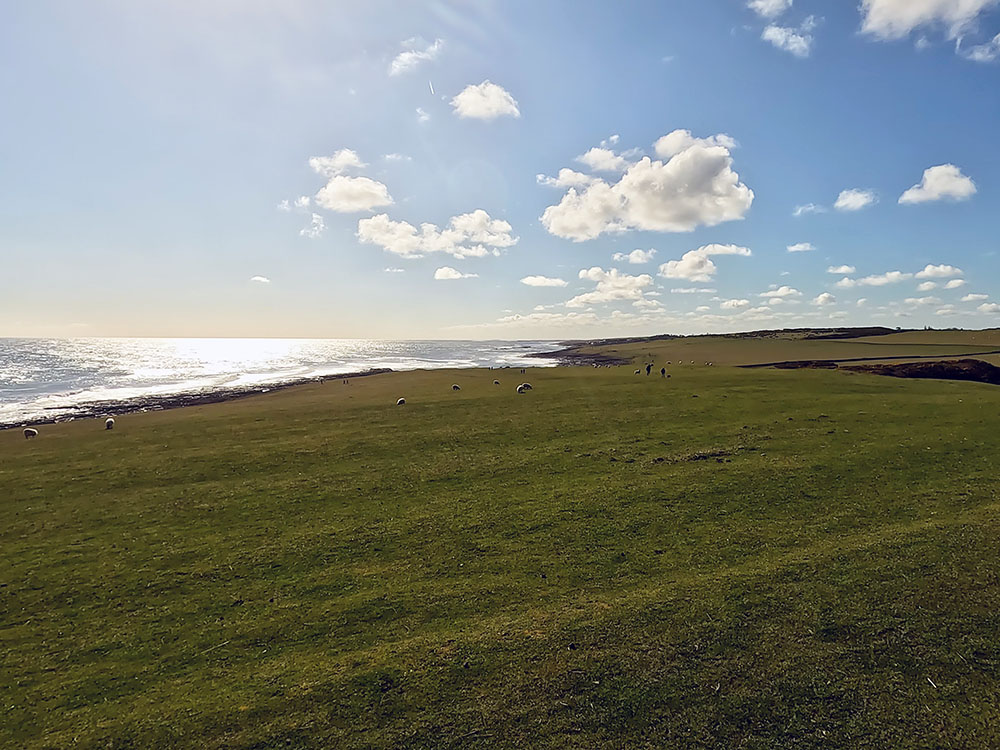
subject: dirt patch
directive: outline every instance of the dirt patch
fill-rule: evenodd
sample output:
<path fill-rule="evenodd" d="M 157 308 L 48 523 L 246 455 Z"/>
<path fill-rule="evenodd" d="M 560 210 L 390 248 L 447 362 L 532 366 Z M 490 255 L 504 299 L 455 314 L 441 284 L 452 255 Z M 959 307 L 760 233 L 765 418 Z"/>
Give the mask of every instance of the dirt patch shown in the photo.
<path fill-rule="evenodd" d="M 903 363 L 842 366 L 841 369 L 902 378 L 919 378 L 969 381 L 1000 385 L 1000 368 L 981 360 L 973 359 Z"/>

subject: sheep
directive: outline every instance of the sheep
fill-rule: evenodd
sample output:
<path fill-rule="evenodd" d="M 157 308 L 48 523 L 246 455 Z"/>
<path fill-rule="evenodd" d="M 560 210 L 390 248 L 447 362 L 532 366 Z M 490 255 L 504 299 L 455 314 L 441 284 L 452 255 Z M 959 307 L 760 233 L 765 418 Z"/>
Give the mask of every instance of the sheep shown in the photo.
<path fill-rule="evenodd" d="M 640 375 L 641 373 L 641 371 L 637 369 L 634 373 L 636 375 Z"/>
<path fill-rule="evenodd" d="M 520 394 L 524 394 L 526 391 L 523 385 L 523 384 L 516 386 L 516 393 Z"/>
<path fill-rule="evenodd" d="M 406 403 L 405 398 L 399 398 L 396 403 L 397 406 L 405 405 Z"/>
<path fill-rule="evenodd" d="M 522 383 L 520 387 L 521 387 L 525 390 L 532 390 L 532 386 L 530 383 L 524 382 L 526 383 Z"/>
<path fill-rule="evenodd" d="M 108 417 L 105 422 L 105 429 L 110 430 L 114 429 L 115 425 L 115 419 L 112 417 Z"/>
<path fill-rule="evenodd" d="M 30 439 L 38 436 L 38 430 L 33 428 L 24 428 L 23 432 L 25 439 Z"/>
<path fill-rule="evenodd" d="M 499 386 L 500 385 L 500 381 L 498 380 L 494 380 L 493 383 L 495 386 Z"/>
<path fill-rule="evenodd" d="M 460 391 L 461 389 L 461 387 L 457 384 L 453 384 L 452 386 L 452 390 L 455 391 Z"/>

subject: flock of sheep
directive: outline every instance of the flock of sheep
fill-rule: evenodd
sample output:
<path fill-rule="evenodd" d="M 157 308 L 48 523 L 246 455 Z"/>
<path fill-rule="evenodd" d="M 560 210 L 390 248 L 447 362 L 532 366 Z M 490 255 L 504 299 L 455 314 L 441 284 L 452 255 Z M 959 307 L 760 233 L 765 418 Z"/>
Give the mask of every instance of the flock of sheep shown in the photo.
<path fill-rule="evenodd" d="M 525 393 L 533 389 L 532 384 L 525 382 L 516 386 L 516 393 L 523 395 Z M 397 400 L 396 405 L 401 406 L 406 404 L 406 399 L 402 397 Z M 453 383 L 451 387 L 453 391 L 461 391 L 461 386 Z M 493 386 L 500 386 L 501 384 L 499 380 L 493 379 Z"/>
<path fill-rule="evenodd" d="M 25 439 L 31 439 L 37 437 L 39 434 L 38 429 L 28 427 L 23 429 L 23 432 Z M 115 425 L 115 420 L 112 416 L 105 420 L 105 430 L 112 430 Z"/>

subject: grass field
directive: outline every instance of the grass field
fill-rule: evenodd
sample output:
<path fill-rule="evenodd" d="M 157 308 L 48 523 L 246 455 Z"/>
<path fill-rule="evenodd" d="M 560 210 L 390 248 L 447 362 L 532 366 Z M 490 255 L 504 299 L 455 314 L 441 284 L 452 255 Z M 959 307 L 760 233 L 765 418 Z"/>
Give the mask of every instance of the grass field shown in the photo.
<path fill-rule="evenodd" d="M 687 366 L 671 368 L 672 379 L 632 375 L 632 368 L 403 373 L 314 385 L 217 405 L 120 417 L 112 433 L 92 420 L 43 427 L 36 441 L 7 430 L 0 440 L 0 747 L 411 748 L 984 748 L 1000 746 L 1000 476 L 1000 387 L 969 383 L 901 380 L 833 371 L 779 371 Z M 536 388 L 519 397 L 513 387 L 527 377 Z"/>

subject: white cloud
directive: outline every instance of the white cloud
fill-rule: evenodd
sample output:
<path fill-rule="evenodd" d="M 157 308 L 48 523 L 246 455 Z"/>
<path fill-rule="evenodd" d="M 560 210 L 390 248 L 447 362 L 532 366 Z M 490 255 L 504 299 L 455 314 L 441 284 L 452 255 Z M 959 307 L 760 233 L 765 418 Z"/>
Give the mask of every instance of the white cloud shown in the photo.
<path fill-rule="evenodd" d="M 861 0 L 862 31 L 884 40 L 904 38 L 917 28 L 939 26 L 944 28 L 948 38 L 955 39 L 974 26 L 977 18 L 984 10 L 997 4 L 997 0 Z"/>
<path fill-rule="evenodd" d="M 250 281 L 263 284 L 270 284 L 271 282 L 270 278 L 258 275 L 250 277 Z"/>
<path fill-rule="evenodd" d="M 941 278 L 947 278 L 964 275 L 962 269 L 949 265 L 935 265 L 927 264 L 925 268 L 916 274 L 916 278 L 926 279 Z"/>
<path fill-rule="evenodd" d="M 320 214 L 312 213 L 311 218 L 310 225 L 300 230 L 300 236 L 312 239 L 320 238 L 325 230 L 325 223 L 323 218 Z"/>
<path fill-rule="evenodd" d="M 917 291 L 924 292 L 930 291 L 934 289 L 938 286 L 936 282 L 929 281 L 920 283 L 917 287 Z"/>
<path fill-rule="evenodd" d="M 926 297 L 912 298 L 906 298 L 904 301 L 905 304 L 913 306 L 924 306 L 937 305 L 942 302 L 939 298 L 931 296 Z"/>
<path fill-rule="evenodd" d="M 975 293 L 971 293 L 962 297 L 961 300 L 963 302 L 974 302 L 986 300 L 990 297 L 985 294 Z"/>
<path fill-rule="evenodd" d="M 595 266 L 589 269 L 584 269 L 579 272 L 579 278 L 596 282 L 596 290 L 576 296 L 566 302 L 566 306 L 572 308 L 585 307 L 589 305 L 621 300 L 635 301 L 643 298 L 645 289 L 651 286 L 653 282 L 652 277 L 647 274 L 632 276 L 625 274 L 614 268 L 607 270 Z"/>
<path fill-rule="evenodd" d="M 456 280 L 468 278 L 474 278 L 478 277 L 478 274 L 470 273 L 463 273 L 451 267 L 446 266 L 436 269 L 434 276 L 434 280 Z"/>
<path fill-rule="evenodd" d="M 416 109 L 417 119 L 419 123 L 426 123 L 431 119 L 430 114 L 426 112 L 423 108 L 417 107 Z"/>
<path fill-rule="evenodd" d="M 974 62 L 986 63 L 993 62 L 1000 59 L 1000 34 L 997 34 L 993 39 L 983 44 L 974 46 L 961 52 L 962 56 Z"/>
<path fill-rule="evenodd" d="M 371 210 L 375 208 L 394 204 L 385 184 L 366 177 L 354 177 L 339 175 L 331 177 L 326 185 L 317 192 L 315 199 L 317 205 L 332 211 L 343 213 L 350 213 Z"/>
<path fill-rule="evenodd" d="M 806 203 L 808 204 L 799 205 L 794 208 L 793 213 L 793 217 L 799 217 L 806 214 L 817 213 L 824 213 L 828 210 L 823 206 L 812 203 Z"/>
<path fill-rule="evenodd" d="M 741 309 L 748 308 L 751 304 L 748 299 L 732 299 L 723 301 L 720 305 L 720 308 L 725 309 Z"/>
<path fill-rule="evenodd" d="M 386 267 L 384 270 L 385 273 L 404 273 L 405 269 L 394 267 Z"/>
<path fill-rule="evenodd" d="M 525 277 L 520 280 L 522 284 L 534 287 L 565 287 L 569 284 L 564 279 L 547 277 L 539 275 Z"/>
<path fill-rule="evenodd" d="M 468 86 L 451 100 L 451 104 L 456 114 L 460 117 L 487 120 L 491 120 L 501 116 L 521 117 L 517 101 L 502 87 L 485 79 L 481 84 Z"/>
<path fill-rule="evenodd" d="M 839 266 L 832 266 L 828 267 L 826 272 L 832 274 L 853 274 L 856 272 L 856 268 L 854 266 L 846 265 Z"/>
<path fill-rule="evenodd" d="M 953 279 L 949 281 L 944 285 L 944 289 L 954 289 L 959 288 L 966 285 L 967 282 L 963 279 Z"/>
<path fill-rule="evenodd" d="M 833 207 L 840 211 L 856 211 L 878 202 L 878 196 L 874 191 L 858 189 L 849 189 L 841 191 Z"/>
<path fill-rule="evenodd" d="M 1000 313 L 1000 304 L 996 303 L 984 303 L 977 308 L 980 312 L 987 313 Z"/>
<path fill-rule="evenodd" d="M 690 287 L 685 288 L 674 288 L 670 289 L 670 293 L 675 294 L 701 294 L 708 293 L 715 294 L 718 290 L 714 288 Z M 649 295 L 655 294 L 650 291 Z"/>
<path fill-rule="evenodd" d="M 309 196 L 300 196 L 299 198 L 295 199 L 294 204 L 295 208 L 303 210 L 306 209 L 310 206 L 311 200 Z"/>
<path fill-rule="evenodd" d="M 357 236 L 361 242 L 380 246 L 386 251 L 405 257 L 420 257 L 426 254 L 441 252 L 460 258 L 500 255 L 500 248 L 512 247 L 519 239 L 511 235 L 512 228 L 508 222 L 500 219 L 492 219 L 486 211 L 479 209 L 473 212 L 452 217 L 447 227 L 441 231 L 432 223 L 422 223 L 419 230 L 408 222 L 390 220 L 386 213 L 359 220 Z"/>
<path fill-rule="evenodd" d="M 754 11 L 760 16 L 764 18 L 772 19 L 781 15 L 792 6 L 793 0 L 749 0 L 747 7 Z"/>
<path fill-rule="evenodd" d="M 867 298 L 861 298 L 857 300 L 856 304 L 858 307 L 862 307 L 866 305 L 868 301 Z"/>
<path fill-rule="evenodd" d="M 367 166 L 360 158 L 356 152 L 351 149 L 344 148 L 337 151 L 331 156 L 315 156 L 308 159 L 309 166 L 317 173 L 327 178 L 342 174 L 348 170 Z"/>
<path fill-rule="evenodd" d="M 900 272 L 901 271 L 890 271 L 880 275 L 873 275 L 857 279 L 844 278 L 837 282 L 836 286 L 842 288 L 850 288 L 858 286 L 871 286 L 878 287 L 901 282 L 913 278 L 914 274 Z"/>
<path fill-rule="evenodd" d="M 820 294 L 815 298 L 813 300 L 813 304 L 820 306 L 827 306 L 836 303 L 836 298 L 833 294 L 826 292 Z"/>
<path fill-rule="evenodd" d="M 712 244 L 684 253 L 681 259 L 668 261 L 660 266 L 659 271 L 660 276 L 667 278 L 684 279 L 691 281 L 711 281 L 717 273 L 717 267 L 711 259 L 712 256 L 729 255 L 752 256 L 750 249 L 734 245 L 726 245 Z"/>
<path fill-rule="evenodd" d="M 643 264 L 651 262 L 656 254 L 656 249 L 645 250 L 637 249 L 629 253 L 616 252 L 613 256 L 613 260 L 619 262 L 627 262 L 631 264 Z"/>
<path fill-rule="evenodd" d="M 808 242 L 804 242 L 787 246 L 787 251 L 791 253 L 802 252 L 808 252 L 816 250 L 815 246 Z"/>
<path fill-rule="evenodd" d="M 397 153 L 390 153 L 383 155 L 383 159 L 387 161 L 402 162 L 407 162 L 412 161 L 412 157 L 403 154 Z"/>
<path fill-rule="evenodd" d="M 416 40 L 412 39 L 403 43 L 404 46 L 409 48 L 400 53 L 392 60 L 389 70 L 389 75 L 394 76 L 413 70 L 423 62 L 435 59 L 440 53 L 443 47 L 443 40 L 438 39 L 423 49 L 417 49 L 413 48 Z"/>
<path fill-rule="evenodd" d="M 959 201 L 967 199 L 977 192 L 975 184 L 969 177 L 965 176 L 957 166 L 950 164 L 946 164 L 930 167 L 924 171 L 921 182 L 905 191 L 897 201 L 901 204 L 914 204 L 947 199 Z"/>
<path fill-rule="evenodd" d="M 540 220 L 551 234 L 578 242 L 595 238 L 606 232 L 620 232 L 632 229 L 668 232 L 689 232 L 700 226 L 714 226 L 726 221 L 742 219 L 753 202 L 754 194 L 732 169 L 732 157 L 724 145 L 706 145 L 700 140 L 664 162 L 645 157 L 630 166 L 618 182 L 613 185 L 599 179 L 580 192 L 572 187 L 558 204 L 547 207 Z"/>
<path fill-rule="evenodd" d="M 558 176 L 554 178 L 541 174 L 536 175 L 536 180 L 538 184 L 543 186 L 564 188 L 575 187 L 587 187 L 599 179 L 567 168 L 563 168 L 559 170 Z"/>
<path fill-rule="evenodd" d="M 654 151 L 661 159 L 668 159 L 694 146 L 699 146 L 705 148 L 719 147 L 732 150 L 738 147 L 737 141 L 727 134 L 720 134 L 704 138 L 697 138 L 687 129 L 679 129 L 659 138 L 654 144 Z"/>
<path fill-rule="evenodd" d="M 799 29 L 771 24 L 764 29 L 761 35 L 761 39 L 768 42 L 777 48 L 786 51 L 799 58 L 809 57 L 814 39 L 810 32 L 816 22 L 810 16 Z"/>
<path fill-rule="evenodd" d="M 758 296 L 765 298 L 789 298 L 802 296 L 802 293 L 797 289 L 787 286 L 781 286 L 781 287 L 761 293 Z"/>
<path fill-rule="evenodd" d="M 594 171 L 613 172 L 623 172 L 629 165 L 628 161 L 622 156 L 615 153 L 611 149 L 597 147 L 593 147 L 585 153 L 575 158 L 577 161 L 585 165 Z"/>
<path fill-rule="evenodd" d="M 662 303 L 654 299 L 641 298 L 633 303 L 633 306 L 640 309 L 645 309 L 649 310 L 662 308 L 663 307 Z"/>

